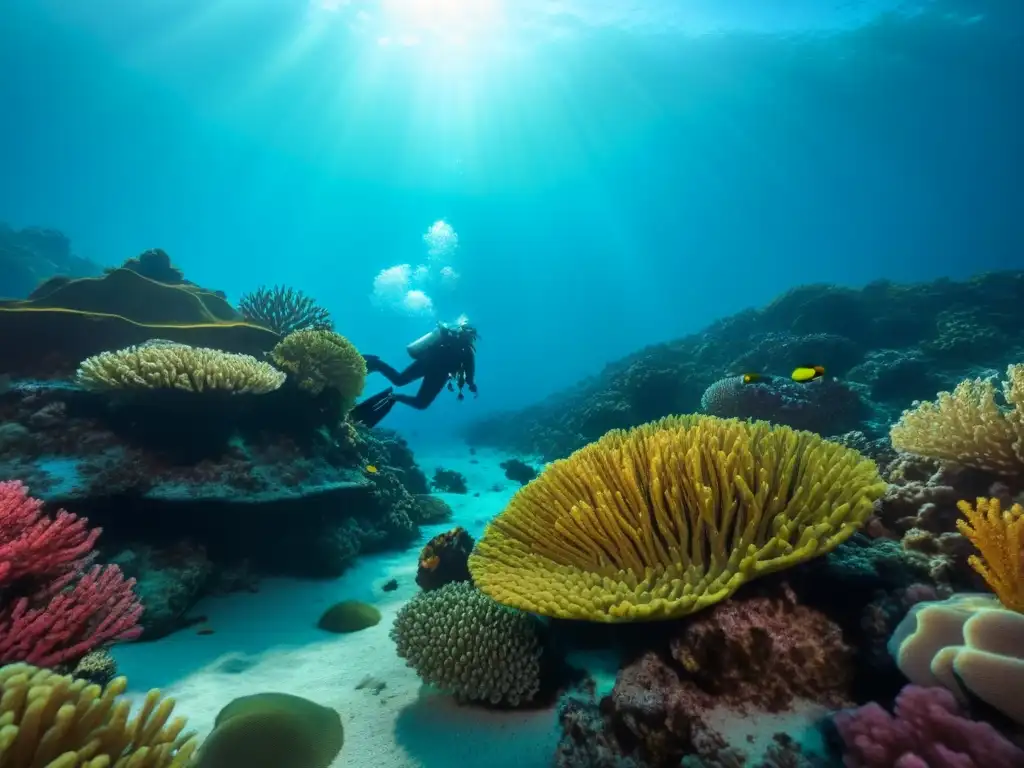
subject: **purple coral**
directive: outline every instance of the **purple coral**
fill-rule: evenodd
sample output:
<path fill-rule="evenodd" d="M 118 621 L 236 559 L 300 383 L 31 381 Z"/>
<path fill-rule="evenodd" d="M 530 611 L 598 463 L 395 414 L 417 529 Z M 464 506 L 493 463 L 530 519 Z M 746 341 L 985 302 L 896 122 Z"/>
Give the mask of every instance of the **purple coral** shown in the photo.
<path fill-rule="evenodd" d="M 945 688 L 930 688 L 908 685 L 898 694 L 892 715 L 876 703 L 836 713 L 833 720 L 846 749 L 843 759 L 846 768 L 1019 768 L 1024 765 L 1024 753 L 995 730 L 990 724 L 967 720 L 951 693 Z"/>
<path fill-rule="evenodd" d="M 829 378 L 821 378 L 809 383 L 796 383 L 786 378 L 766 376 L 747 384 L 742 376 L 733 376 L 719 380 L 707 388 L 701 399 L 702 410 L 708 414 L 725 418 L 748 418 L 773 422 L 826 435 L 839 434 L 856 428 L 864 414 L 864 404 L 855 392 L 839 381 Z"/>

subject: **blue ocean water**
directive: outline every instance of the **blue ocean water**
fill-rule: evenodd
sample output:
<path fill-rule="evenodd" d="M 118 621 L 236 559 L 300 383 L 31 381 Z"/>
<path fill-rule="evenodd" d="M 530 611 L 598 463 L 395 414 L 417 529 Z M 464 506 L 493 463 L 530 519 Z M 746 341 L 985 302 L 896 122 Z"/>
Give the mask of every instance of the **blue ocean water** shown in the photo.
<path fill-rule="evenodd" d="M 172 692 L 205 738 L 226 701 L 267 689 L 302 694 L 340 712 L 349 736 L 335 767 L 547 766 L 563 733 L 551 706 L 510 721 L 489 710 L 472 715 L 418 680 L 395 655 L 388 628 L 419 591 L 414 581 L 422 546 L 457 523 L 478 539 L 519 488 L 503 467 L 510 445 L 539 470 L 552 455 L 498 427 L 471 452 L 462 439 L 481 419 L 547 402 L 549 398 L 645 347 L 699 332 L 713 322 L 766 305 L 797 286 L 820 283 L 857 289 L 878 281 L 927 284 L 958 297 L 949 316 L 929 305 L 926 332 L 895 311 L 917 337 L 861 341 L 862 316 L 834 317 L 792 335 L 845 337 L 827 350 L 858 365 L 882 369 L 854 382 L 877 407 L 854 446 L 884 464 L 894 449 L 873 445 L 912 400 L 1021 360 L 1020 308 L 1005 297 L 1024 286 L 1018 274 L 980 321 L 951 284 L 986 272 L 1024 269 L 1024 5 L 1018 0 L 145 0 L 12 0 L 0 9 L 0 225 L 59 229 L 77 255 L 109 268 L 152 248 L 164 249 L 190 282 L 223 292 L 232 305 L 262 285 L 284 284 L 314 297 L 361 352 L 404 367 L 407 345 L 440 323 L 466 318 L 479 332 L 475 374 L 480 396 L 443 393 L 426 412 L 397 406 L 383 424 L 409 442 L 428 477 L 440 465 L 463 474 L 469 493 L 423 485 L 452 507 L 448 518 L 417 521 L 398 543 L 365 542 L 327 579 L 271 565 L 262 581 L 203 551 L 127 549 L 110 559 L 127 572 L 203 583 L 166 637 L 117 646 L 114 654 L 136 697 L 152 686 Z M 63 441 L 51 455 L 20 438 L 53 427 L 56 409 L 27 398 L 5 411 L 7 361 L 0 358 L 0 482 L 38 470 L 57 479 L 45 500 L 71 498 L 90 477 Z M 625 654 L 596 630 L 572 650 L 600 697 L 610 693 Z M 341 598 L 373 602 L 384 618 L 365 633 L 326 638 L 314 619 Z M 175 527 L 164 518 L 123 520 L 90 497 L 78 511 L 132 544 Z M 740 370 L 718 369 L 749 352 L 737 347 L 706 372 L 652 362 L 652 401 L 666 394 L 656 374 L 681 370 L 703 386 Z M 565 419 L 552 453 L 596 439 L 606 426 L 599 401 L 593 421 Z M 247 544 L 271 530 L 285 542 L 301 524 L 289 509 L 277 530 L 248 510 L 236 538 Z M 767 720 L 741 718 L 720 729 L 762 744 Z M 227 525 L 190 512 L 189 523 L 223 546 Z M 196 500 L 199 472 L 155 504 Z M 575 768 L 640 768 L 669 762 L 577 762 L 557 763 Z M 380 471 L 360 453 L 352 485 L 369 484 Z M 780 719 L 771 728 L 824 742 L 822 734 Z M 997 486 L 973 481 L 957 488 L 958 498 L 975 498 Z M 947 483 L 947 476 L 911 473 L 892 482 Z M 1024 499 L 1018 476 L 1002 486 L 1007 501 Z M 975 322 L 987 335 L 965 343 L 957 330 Z M 902 601 L 909 582 L 885 587 Z M 388 385 L 371 374 L 366 394 Z M 161 600 L 176 589 L 148 584 Z M 956 592 L 984 584 L 953 582 Z M 409 465 L 397 472 L 411 488 Z"/>
<path fill-rule="evenodd" d="M 934 2 L 559 2 L 482 0 L 173 2 L 23 0 L 4 9 L 0 39 L 3 121 L 0 131 L 0 213 L 11 225 L 49 225 L 65 232 L 81 255 L 114 264 L 148 247 L 163 247 L 192 280 L 238 296 L 264 282 L 283 282 L 310 293 L 333 312 L 356 345 L 396 359 L 430 320 L 371 305 L 374 278 L 383 269 L 427 260 L 422 236 L 434 221 L 445 220 L 457 231 L 456 287 L 430 286 L 436 317 L 450 320 L 465 312 L 480 330 L 480 400 L 461 404 L 444 397 L 428 414 L 395 413 L 395 425 L 432 437 L 471 415 L 532 402 L 642 345 L 678 336 L 745 307 L 760 305 L 794 284 L 822 281 L 859 285 L 875 279 L 917 280 L 1020 265 L 1022 252 L 1021 117 L 1015 96 L 1022 88 L 1021 9 L 1013 0 L 938 0 Z"/>

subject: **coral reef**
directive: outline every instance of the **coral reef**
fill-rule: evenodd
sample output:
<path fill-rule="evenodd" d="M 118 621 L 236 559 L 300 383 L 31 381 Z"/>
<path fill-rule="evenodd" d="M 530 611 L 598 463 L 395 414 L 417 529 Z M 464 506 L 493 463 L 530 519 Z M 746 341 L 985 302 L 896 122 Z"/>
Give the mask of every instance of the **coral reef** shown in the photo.
<path fill-rule="evenodd" d="M 433 537 L 423 548 L 419 556 L 416 583 L 425 591 L 440 588 L 450 583 L 471 581 L 468 565 L 468 560 L 475 542 L 468 532 L 463 527 L 456 527 L 451 530 Z"/>
<path fill-rule="evenodd" d="M 747 747 L 755 752 L 747 755 L 733 741 L 726 724 L 756 720 L 771 713 L 782 718 L 777 721 L 809 728 L 817 715 L 848 702 L 855 667 L 852 650 L 844 642 L 840 628 L 818 611 L 799 604 L 791 588 L 778 581 L 746 592 L 672 627 L 664 643 L 648 640 L 645 651 L 621 668 L 612 691 L 594 707 L 585 698 L 567 697 L 560 710 L 563 732 L 556 765 L 635 768 L 687 765 L 763 765 L 756 745 Z M 780 752 L 784 745 L 776 743 L 772 752 Z"/>
<path fill-rule="evenodd" d="M 542 679 L 541 655 L 543 651 L 536 619 L 527 614 L 498 604 L 468 583 L 452 583 L 433 591 L 419 593 L 400 610 L 391 632 L 398 654 L 426 683 L 451 693 L 461 700 L 499 705 L 517 706 L 529 703 L 540 692 Z"/>
<path fill-rule="evenodd" d="M 795 366 L 814 364 L 827 368 L 826 380 L 836 376 L 865 402 L 859 426 L 824 424 L 830 435 L 857 428 L 873 439 L 916 398 L 926 399 L 979 370 L 999 369 L 1024 358 L 1024 331 L 1019 321 L 1019 308 L 1024 300 L 1024 271 L 990 273 L 961 282 L 948 280 L 906 285 L 880 281 L 859 289 L 822 285 L 800 286 L 760 309 L 741 312 L 684 338 L 648 347 L 608 365 L 596 375 L 524 410 L 489 416 L 468 426 L 464 432 L 471 445 L 489 445 L 520 454 L 539 455 L 548 461 L 564 457 L 612 429 L 633 427 L 670 414 L 698 412 L 702 395 L 715 381 L 749 372 L 786 377 Z M 949 343 L 953 339 L 977 339 L 978 343 Z"/>
<path fill-rule="evenodd" d="M 134 581 L 125 579 L 117 566 L 90 566 L 99 529 L 88 529 L 86 520 L 61 510 L 51 519 L 43 515 L 41 502 L 30 497 L 22 483 L 0 481 L 0 663 L 21 661 L 48 667 L 79 660 L 89 652 L 113 642 L 135 638 L 141 633 L 137 623 L 143 608 L 132 589 Z"/>
<path fill-rule="evenodd" d="M 701 410 L 711 415 L 728 418 L 752 418 L 786 425 L 796 429 L 807 430 L 827 435 L 840 434 L 857 428 L 865 414 L 865 407 L 858 394 L 843 383 L 830 378 L 820 378 L 808 383 L 797 383 L 782 377 L 766 376 L 747 383 L 742 375 L 723 379 L 711 384 L 701 397 Z"/>
<path fill-rule="evenodd" d="M 550 464 L 538 480 L 520 489 L 503 512 L 489 524 L 468 563 L 475 583 L 498 602 L 547 616 L 614 622 L 672 618 L 689 614 L 728 598 L 744 583 L 826 553 L 848 538 L 870 515 L 885 487 L 873 462 L 850 450 L 812 434 L 767 424 L 702 416 L 671 417 L 626 432 L 613 431 L 567 458 Z"/>
<path fill-rule="evenodd" d="M 16 230 L 0 222 L 0 297 L 11 298 L 23 298 L 29 295 L 40 283 L 57 275 L 74 278 L 95 276 L 101 272 L 99 265 L 72 253 L 69 240 L 62 234 L 54 230 L 33 227 Z"/>
<path fill-rule="evenodd" d="M 302 292 L 288 287 L 275 285 L 271 289 L 263 285 L 254 292 L 243 295 L 239 302 L 239 308 L 243 316 L 250 321 L 268 328 L 281 336 L 286 336 L 296 331 L 309 329 L 320 330 L 333 330 L 333 323 L 327 310 L 316 303 L 313 299 Z"/>
<path fill-rule="evenodd" d="M 300 389 L 318 396 L 326 389 L 333 390 L 340 399 L 337 416 L 341 418 L 348 413 L 363 390 L 367 371 L 365 361 L 348 339 L 332 331 L 323 329 L 306 329 L 290 332 L 270 353 L 270 357 L 279 368 L 286 371 Z"/>
<path fill-rule="evenodd" d="M 898 695 L 893 715 L 875 703 L 837 714 L 833 720 L 845 747 L 844 764 L 850 768 L 1013 768 L 1024 765 L 1024 752 L 998 733 L 990 724 L 970 721 L 949 692 L 940 688 L 925 688 L 909 685 Z"/>
<path fill-rule="evenodd" d="M 465 477 L 460 473 L 456 471 L 438 467 L 435 471 L 431 484 L 433 489 L 440 492 L 447 493 L 466 494 L 468 490 Z"/>
<path fill-rule="evenodd" d="M 960 592 L 941 602 L 931 601 L 917 604 L 896 628 L 889 642 L 889 648 L 900 669 L 912 683 L 925 686 L 941 686 L 947 688 L 964 704 L 983 704 L 1019 725 L 1024 727 L 1024 706 L 1019 695 L 1024 679 L 1024 615 L 1002 608 L 992 597 Z"/>
<path fill-rule="evenodd" d="M 537 470 L 530 465 L 518 459 L 513 458 L 499 464 L 504 471 L 506 478 L 523 485 L 529 482 L 537 476 Z"/>
<path fill-rule="evenodd" d="M 5 385 L 0 392 L 0 479 L 21 478 L 42 501 L 69 509 L 105 528 L 102 556 L 131 575 L 147 609 L 141 621 L 148 639 L 188 624 L 187 612 L 205 593 L 250 588 L 261 575 L 335 576 L 360 553 L 411 543 L 421 522 L 436 522 L 451 510 L 428 495 L 428 482 L 405 444 L 392 433 L 365 429 L 344 421 L 345 412 L 362 387 L 365 365 L 357 350 L 340 336 L 327 330 L 302 330 L 283 340 L 275 332 L 249 322 L 220 295 L 190 283 L 162 252 L 152 251 L 92 279 L 51 278 L 23 301 L 0 301 L 0 356 Z M 81 581 L 83 588 L 114 588 L 103 579 Z M 275 348 L 289 373 L 265 360 Z"/>
<path fill-rule="evenodd" d="M 25 664 L 0 666 L 0 722 L 4 723 L 0 746 L 0 764 L 14 768 L 29 766 L 85 766 L 130 765 L 134 768 L 189 768 L 198 741 L 185 730 L 185 718 L 172 719 L 174 699 L 162 698 L 157 690 L 149 692 L 135 717 L 130 719 L 131 703 L 121 697 L 128 686 L 125 677 L 116 678 L 104 687 Z"/>

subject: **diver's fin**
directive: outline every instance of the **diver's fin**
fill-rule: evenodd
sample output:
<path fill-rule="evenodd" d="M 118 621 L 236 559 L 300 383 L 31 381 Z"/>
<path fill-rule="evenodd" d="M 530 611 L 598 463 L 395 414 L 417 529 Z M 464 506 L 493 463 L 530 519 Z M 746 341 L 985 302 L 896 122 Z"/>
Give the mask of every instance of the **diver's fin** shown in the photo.
<path fill-rule="evenodd" d="M 389 387 L 356 405 L 349 414 L 350 419 L 357 421 L 370 429 L 380 423 L 389 413 L 395 402 L 393 395 L 393 388 Z"/>

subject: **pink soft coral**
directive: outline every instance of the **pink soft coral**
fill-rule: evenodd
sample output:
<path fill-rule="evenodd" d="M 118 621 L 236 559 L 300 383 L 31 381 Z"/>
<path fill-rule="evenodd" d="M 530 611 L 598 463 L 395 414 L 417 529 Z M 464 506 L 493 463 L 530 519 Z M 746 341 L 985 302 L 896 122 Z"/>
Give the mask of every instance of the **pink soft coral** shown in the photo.
<path fill-rule="evenodd" d="M 847 768 L 1021 768 L 1024 764 L 1024 753 L 1001 735 L 990 724 L 971 721 L 964 716 L 952 694 L 944 688 L 929 688 L 907 685 L 897 697 L 893 715 L 875 703 L 837 713 L 833 720 L 845 745 L 844 764 Z"/>
<path fill-rule="evenodd" d="M 93 557 L 93 546 L 101 530 L 89 530 L 86 520 L 61 510 L 52 520 L 43 514 L 41 502 L 28 496 L 27 490 L 20 482 L 0 482 L 0 664 L 21 660 L 39 666 L 52 666 L 79 658 L 89 651 L 115 641 L 137 637 L 141 631 L 137 623 L 143 609 L 132 589 L 135 580 L 126 580 L 116 566 L 86 568 Z"/>

